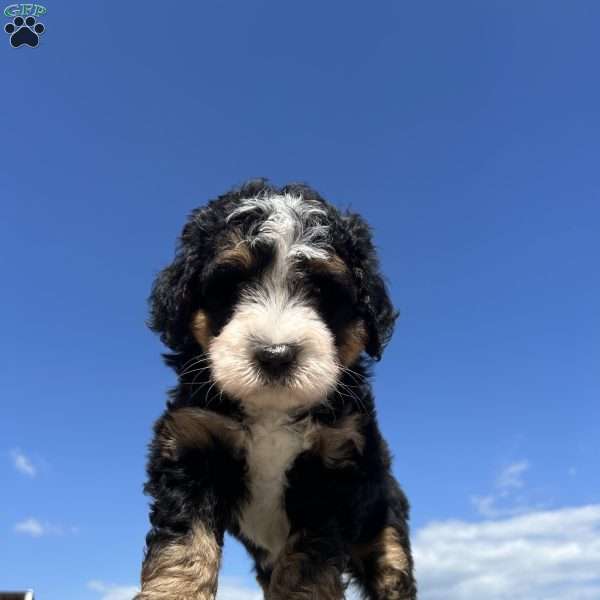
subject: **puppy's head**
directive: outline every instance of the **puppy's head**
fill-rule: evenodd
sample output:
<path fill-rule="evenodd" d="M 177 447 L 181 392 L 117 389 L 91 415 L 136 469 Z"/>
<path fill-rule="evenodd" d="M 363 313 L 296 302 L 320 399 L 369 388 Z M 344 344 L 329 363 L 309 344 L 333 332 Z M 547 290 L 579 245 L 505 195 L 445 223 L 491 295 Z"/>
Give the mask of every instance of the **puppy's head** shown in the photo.
<path fill-rule="evenodd" d="M 378 360 L 391 335 L 396 315 L 381 277 L 368 226 L 356 214 L 341 214 L 309 187 L 294 185 L 276 189 L 262 180 L 248 184 L 215 200 L 193 212 L 183 231 L 174 262 L 159 274 L 152 291 L 150 326 L 172 350 L 186 356 L 204 353 L 214 381 L 220 390 L 251 408 L 263 407 L 289 409 L 307 407 L 324 400 L 335 387 L 343 370 L 357 361 L 363 352 Z"/>

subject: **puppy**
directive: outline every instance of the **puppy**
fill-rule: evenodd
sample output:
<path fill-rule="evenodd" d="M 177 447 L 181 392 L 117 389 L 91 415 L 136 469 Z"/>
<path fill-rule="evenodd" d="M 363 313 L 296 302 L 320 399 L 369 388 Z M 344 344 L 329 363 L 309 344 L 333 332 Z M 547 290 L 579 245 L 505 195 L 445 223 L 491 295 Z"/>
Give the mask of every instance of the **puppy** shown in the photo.
<path fill-rule="evenodd" d="M 348 580 L 354 580 L 368 600 L 412 600 L 417 596 L 409 541 L 407 500 L 391 474 L 389 450 L 379 431 L 369 380 L 369 363 L 380 358 L 397 316 L 384 286 L 368 226 L 357 214 L 341 213 L 306 185 L 289 185 L 279 189 L 262 180 L 249 182 L 194 211 L 183 230 L 174 262 L 159 274 L 150 297 L 151 313 L 149 324 L 171 352 L 164 356 L 179 378 L 171 392 L 166 411 L 155 425 L 145 490 L 152 500 L 139 600 L 206 600 L 215 598 L 221 551 L 226 530 L 242 542 L 254 560 L 257 579 L 268 600 L 342 600 Z"/>

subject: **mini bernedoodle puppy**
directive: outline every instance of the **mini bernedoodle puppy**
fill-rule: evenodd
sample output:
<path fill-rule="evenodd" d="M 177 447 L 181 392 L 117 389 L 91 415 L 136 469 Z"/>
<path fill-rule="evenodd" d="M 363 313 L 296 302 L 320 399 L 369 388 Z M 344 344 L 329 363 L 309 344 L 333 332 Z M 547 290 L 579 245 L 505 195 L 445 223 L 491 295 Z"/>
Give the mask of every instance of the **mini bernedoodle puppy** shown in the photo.
<path fill-rule="evenodd" d="M 391 473 L 389 452 L 376 423 L 374 403 L 368 379 L 370 362 L 379 359 L 390 337 L 397 314 L 386 291 L 367 224 L 356 214 L 340 212 L 307 186 L 293 184 L 279 189 L 260 179 L 221 196 L 193 212 L 183 230 L 174 262 L 159 274 L 152 290 L 150 326 L 171 351 L 165 361 L 177 372 L 178 384 L 170 393 L 167 409 L 155 425 L 145 490 L 153 498 L 139 600 L 206 600 L 215 598 L 221 551 L 225 531 L 239 539 L 254 559 L 257 578 L 268 600 L 342 600 L 348 580 L 356 582 L 367 599 L 411 600 L 417 597 L 408 532 L 408 502 Z"/>

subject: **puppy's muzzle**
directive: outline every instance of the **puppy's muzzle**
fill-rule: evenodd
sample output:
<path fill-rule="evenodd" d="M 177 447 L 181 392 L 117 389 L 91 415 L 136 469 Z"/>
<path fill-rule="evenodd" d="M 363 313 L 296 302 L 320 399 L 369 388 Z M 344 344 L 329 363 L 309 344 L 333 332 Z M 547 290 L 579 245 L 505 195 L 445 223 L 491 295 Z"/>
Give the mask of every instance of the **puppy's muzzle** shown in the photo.
<path fill-rule="evenodd" d="M 255 351 L 255 358 L 262 371 L 267 375 L 273 378 L 277 378 L 282 377 L 289 373 L 295 364 L 299 349 L 295 344 L 280 344 L 260 345 Z"/>

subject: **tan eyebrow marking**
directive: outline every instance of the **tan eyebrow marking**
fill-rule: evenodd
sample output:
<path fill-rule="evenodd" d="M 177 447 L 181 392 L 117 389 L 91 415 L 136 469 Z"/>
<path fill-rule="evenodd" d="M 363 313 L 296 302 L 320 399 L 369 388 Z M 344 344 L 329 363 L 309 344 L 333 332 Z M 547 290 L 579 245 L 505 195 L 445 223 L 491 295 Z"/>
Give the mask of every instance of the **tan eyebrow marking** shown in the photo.
<path fill-rule="evenodd" d="M 215 259 L 215 264 L 236 264 L 244 268 L 249 269 L 254 265 L 254 258 L 250 250 L 248 242 L 242 238 L 241 234 L 237 229 L 229 234 L 223 243 Z"/>
<path fill-rule="evenodd" d="M 350 277 L 351 274 L 349 269 L 345 262 L 336 254 L 333 254 L 326 259 L 313 259 L 308 262 L 309 269 L 313 272 L 318 273 L 330 273 L 333 275 L 340 275 L 344 277 Z"/>

